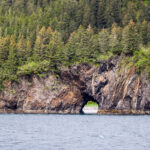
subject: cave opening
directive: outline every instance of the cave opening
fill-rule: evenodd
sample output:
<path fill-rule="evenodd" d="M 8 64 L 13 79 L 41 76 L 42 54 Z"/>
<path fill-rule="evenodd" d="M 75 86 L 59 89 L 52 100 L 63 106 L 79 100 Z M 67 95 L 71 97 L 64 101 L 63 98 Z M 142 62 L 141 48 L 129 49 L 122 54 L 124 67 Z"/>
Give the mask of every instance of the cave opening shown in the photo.
<path fill-rule="evenodd" d="M 98 106 L 99 106 L 98 102 L 92 97 L 86 94 L 84 94 L 83 98 L 84 96 L 84 103 L 82 107 L 81 112 L 83 114 L 97 114 L 98 110 Z"/>

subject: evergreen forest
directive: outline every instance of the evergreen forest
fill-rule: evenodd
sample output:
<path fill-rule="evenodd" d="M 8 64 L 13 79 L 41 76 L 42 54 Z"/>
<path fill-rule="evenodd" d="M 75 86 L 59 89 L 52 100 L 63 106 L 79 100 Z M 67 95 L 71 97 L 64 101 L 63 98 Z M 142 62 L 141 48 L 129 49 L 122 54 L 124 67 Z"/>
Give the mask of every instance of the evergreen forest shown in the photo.
<path fill-rule="evenodd" d="M 69 66 L 74 63 L 84 63 L 99 64 L 101 61 L 113 56 L 115 57 L 120 56 L 124 58 L 128 58 L 129 63 L 133 63 L 140 75 L 144 71 L 150 78 L 150 0 L 0 0 L 0 85 L 1 89 L 5 80 L 17 80 L 18 76 L 34 74 L 51 71 L 55 73 L 59 73 L 59 68 L 62 66 Z"/>

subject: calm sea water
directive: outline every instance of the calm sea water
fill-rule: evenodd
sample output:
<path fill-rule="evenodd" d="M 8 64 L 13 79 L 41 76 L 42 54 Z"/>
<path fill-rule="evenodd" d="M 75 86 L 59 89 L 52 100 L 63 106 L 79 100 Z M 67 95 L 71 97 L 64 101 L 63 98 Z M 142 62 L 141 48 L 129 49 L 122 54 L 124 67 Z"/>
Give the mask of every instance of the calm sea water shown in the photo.
<path fill-rule="evenodd" d="M 0 150 L 150 150 L 150 116 L 118 116 L 88 115 L 0 115 Z"/>

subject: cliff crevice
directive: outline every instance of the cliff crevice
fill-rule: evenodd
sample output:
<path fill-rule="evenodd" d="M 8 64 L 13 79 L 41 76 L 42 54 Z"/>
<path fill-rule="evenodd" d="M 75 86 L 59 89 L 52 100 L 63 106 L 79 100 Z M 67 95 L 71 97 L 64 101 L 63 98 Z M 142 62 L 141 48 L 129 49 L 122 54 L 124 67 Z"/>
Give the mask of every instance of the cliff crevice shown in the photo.
<path fill-rule="evenodd" d="M 43 76 L 39 77 L 35 75 L 20 77 L 17 82 L 11 81 L 5 82 L 4 86 L 4 90 L 0 94 L 0 113 L 52 113 L 69 114 L 67 113 L 76 114 L 83 113 L 82 110 L 85 104 L 90 100 L 91 100 L 97 103 L 99 107 L 98 113 L 103 114 L 150 114 L 150 84 L 146 77 L 144 73 L 140 76 L 136 75 L 136 71 L 134 66 L 128 67 L 123 68 L 121 71 L 119 58 L 110 58 L 109 60 L 101 62 L 99 67 L 95 67 L 94 65 L 90 65 L 85 63 L 79 64 L 75 64 L 70 67 L 67 67 L 60 70 L 60 76 L 58 77 L 51 73 L 43 74 Z"/>

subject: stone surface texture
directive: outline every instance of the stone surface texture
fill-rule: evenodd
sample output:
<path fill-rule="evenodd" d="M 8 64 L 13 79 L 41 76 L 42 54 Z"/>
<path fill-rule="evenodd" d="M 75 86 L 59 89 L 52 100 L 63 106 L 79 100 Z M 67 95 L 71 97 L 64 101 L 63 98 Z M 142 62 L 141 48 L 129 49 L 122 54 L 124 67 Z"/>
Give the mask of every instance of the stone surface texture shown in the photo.
<path fill-rule="evenodd" d="M 14 82 L 6 81 L 4 84 L 4 90 L 0 94 L 0 113 L 45 113 L 68 114 L 77 114 L 82 113 L 82 109 L 89 100 L 95 101 L 98 105 L 98 113 L 101 114 L 150 114 L 150 82 L 146 79 L 146 75 L 144 73 L 140 76 L 136 74 L 136 71 L 134 65 L 129 67 L 127 66 L 123 67 L 120 62 L 120 58 L 110 58 L 109 60 L 100 62 L 100 64 L 98 67 L 91 65 L 85 63 L 72 65 L 71 67 L 62 68 L 59 77 L 51 73 L 43 74 L 43 76 L 39 77 L 36 75 L 25 76 L 18 79 L 18 82 Z"/>

